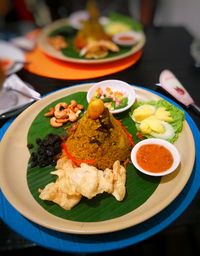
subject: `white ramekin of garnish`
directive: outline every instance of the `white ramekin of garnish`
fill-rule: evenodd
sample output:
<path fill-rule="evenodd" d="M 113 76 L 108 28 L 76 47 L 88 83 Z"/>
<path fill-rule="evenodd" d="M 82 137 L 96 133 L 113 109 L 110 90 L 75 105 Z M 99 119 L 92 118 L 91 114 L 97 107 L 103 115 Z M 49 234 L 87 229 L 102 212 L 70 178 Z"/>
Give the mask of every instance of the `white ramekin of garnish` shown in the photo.
<path fill-rule="evenodd" d="M 120 80 L 103 80 L 103 81 L 96 83 L 88 90 L 87 97 L 87 101 L 89 102 L 94 98 L 103 100 L 104 104 L 109 110 L 111 113 L 116 114 L 124 111 L 128 109 L 132 106 L 135 101 L 136 97 L 136 94 L 134 89 L 132 86 L 125 82 Z"/>
<path fill-rule="evenodd" d="M 155 176 L 163 176 L 171 173 L 177 169 L 180 163 L 180 155 L 176 147 L 171 143 L 165 140 L 161 139 L 153 138 L 149 138 L 151 139 L 146 139 L 139 142 L 134 146 L 131 152 L 131 159 L 134 166 L 141 172 L 148 175 Z"/>

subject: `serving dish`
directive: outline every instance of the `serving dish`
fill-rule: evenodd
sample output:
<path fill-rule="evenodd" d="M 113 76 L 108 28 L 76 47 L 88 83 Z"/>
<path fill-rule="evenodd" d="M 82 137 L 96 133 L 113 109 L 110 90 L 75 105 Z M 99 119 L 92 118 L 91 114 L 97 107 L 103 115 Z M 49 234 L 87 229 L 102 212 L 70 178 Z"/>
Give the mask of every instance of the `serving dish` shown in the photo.
<path fill-rule="evenodd" d="M 87 222 L 77 221 L 62 218 L 51 214 L 38 204 L 30 192 L 27 182 L 27 165 L 29 157 L 29 153 L 27 147 L 27 137 L 29 128 L 39 112 L 43 110 L 48 104 L 61 98 L 65 95 L 70 95 L 73 93 L 82 92 L 86 93 L 92 84 L 86 84 L 84 85 L 76 86 L 65 89 L 52 94 L 37 102 L 21 114 L 14 122 L 8 130 L 1 143 L 0 154 L 0 185 L 4 194 L 11 204 L 23 215 L 34 222 L 48 228 L 63 232 L 82 234 L 95 234 L 112 232 L 136 225 L 150 218 L 158 213 L 171 203 L 180 193 L 186 184 L 192 172 L 195 156 L 194 141 L 193 136 L 188 123 L 184 121 L 183 129 L 176 143 L 178 149 L 183 160 L 177 171 L 167 176 L 162 177 L 157 188 L 145 202 L 131 211 L 119 217 L 102 221 Z M 148 91 L 134 87 L 138 100 L 155 100 L 160 99 L 160 97 Z M 191 153 L 189 157 L 187 155 L 188 147 Z M 182 142 L 187 140 L 187 145 Z M 12 161 L 10 161 L 10 155 L 12 155 Z M 12 174 L 16 171 L 17 175 Z"/>
<path fill-rule="evenodd" d="M 89 14 L 88 11 L 84 10 L 78 10 L 80 11 L 73 12 L 68 18 L 69 23 L 73 28 L 77 29 L 81 29 L 84 21 L 85 21 L 89 18 Z M 109 18 L 101 16 L 103 17 L 100 17 L 99 22 L 103 25 L 107 23 Z"/>
<path fill-rule="evenodd" d="M 165 140 L 161 139 L 153 138 L 149 138 L 151 139 L 146 139 L 139 142 L 134 146 L 131 152 L 131 158 L 132 162 L 137 169 L 138 170 L 145 174 L 155 176 L 160 176 L 167 175 L 175 171 L 180 163 L 181 160 L 180 157 L 179 153 L 176 147 L 171 143 Z M 139 163 L 137 159 L 137 154 L 141 147 L 147 145 L 153 145 L 157 145 L 165 148 L 171 153 L 173 161 L 171 165 L 166 169 L 162 171 L 159 171 L 155 172 L 154 169 L 147 170 L 142 167 Z M 159 155 L 159 160 L 158 158 L 159 162 L 167 161 L 160 157 Z M 158 149 L 156 153 L 158 154 Z M 156 162 L 157 164 L 158 162 L 158 161 Z M 155 158 L 155 154 L 154 157 Z M 154 160 L 155 163 L 155 159 Z"/>
<path fill-rule="evenodd" d="M 105 93 L 107 88 L 109 88 L 110 89 L 112 94 L 120 92 L 123 96 L 128 98 L 128 101 L 126 106 L 116 109 L 114 109 L 110 110 L 111 113 L 116 114 L 125 111 L 131 107 L 135 101 L 136 97 L 136 95 L 135 91 L 133 87 L 127 83 L 120 80 L 116 80 L 112 79 L 114 80 L 104 80 L 100 82 L 94 84 L 88 91 L 87 95 L 87 99 L 88 103 L 91 101 L 98 89 L 101 89 L 105 95 Z"/>
<path fill-rule="evenodd" d="M 127 57 L 131 56 L 137 52 L 142 49 L 145 44 L 146 39 L 145 35 L 143 31 L 137 32 L 140 34 L 138 42 L 135 45 L 128 47 L 121 48 L 119 52 L 110 54 L 104 58 L 94 59 L 87 59 L 83 57 L 81 57 L 71 46 L 70 50 L 65 52 L 65 55 L 60 51 L 57 50 L 51 46 L 48 42 L 48 38 L 51 33 L 59 29 L 67 26 L 71 26 L 67 17 L 66 19 L 61 19 L 54 22 L 50 24 L 43 28 L 38 38 L 38 45 L 41 50 L 47 55 L 51 57 L 55 58 L 59 60 L 72 62 L 73 63 L 94 64 L 107 63 L 126 58 Z"/>
<path fill-rule="evenodd" d="M 141 40 L 142 34 L 140 32 L 130 31 L 126 31 L 128 32 L 123 32 L 115 34 L 112 39 L 113 41 L 114 42 L 119 45 L 124 46 L 132 46 L 136 44 Z"/>

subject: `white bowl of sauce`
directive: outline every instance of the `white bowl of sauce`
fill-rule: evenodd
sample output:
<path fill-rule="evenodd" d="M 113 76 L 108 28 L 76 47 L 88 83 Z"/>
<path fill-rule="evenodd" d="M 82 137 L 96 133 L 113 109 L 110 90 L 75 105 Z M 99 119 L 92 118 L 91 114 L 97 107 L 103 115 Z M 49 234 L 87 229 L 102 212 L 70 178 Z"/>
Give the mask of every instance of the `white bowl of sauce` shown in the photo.
<path fill-rule="evenodd" d="M 117 44 L 121 46 L 131 46 L 136 44 L 141 40 L 142 36 L 141 32 L 129 31 L 125 32 L 123 32 L 115 34 L 112 38 L 112 41 Z"/>
<path fill-rule="evenodd" d="M 176 170 L 180 163 L 180 155 L 176 147 L 171 143 L 165 140 L 161 139 L 152 138 L 150 139 L 146 139 L 142 141 L 141 141 L 135 145 L 131 152 L 131 159 L 134 166 L 140 171 L 145 174 L 153 176 L 163 176 L 171 173 Z"/>

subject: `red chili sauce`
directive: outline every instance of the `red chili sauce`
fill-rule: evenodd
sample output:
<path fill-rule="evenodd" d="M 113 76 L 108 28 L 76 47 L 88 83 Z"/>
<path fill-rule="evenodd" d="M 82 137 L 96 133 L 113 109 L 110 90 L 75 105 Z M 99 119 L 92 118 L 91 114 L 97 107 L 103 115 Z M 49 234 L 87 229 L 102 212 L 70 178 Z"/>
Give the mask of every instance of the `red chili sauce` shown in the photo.
<path fill-rule="evenodd" d="M 122 41 L 132 41 L 135 39 L 131 36 L 121 36 L 118 38 Z"/>
<path fill-rule="evenodd" d="M 174 160 L 172 155 L 170 151 L 165 147 L 161 145 L 155 144 L 148 144 L 141 146 L 137 152 L 136 157 L 136 159 L 139 165 L 142 168 L 147 171 L 156 173 L 163 172 L 170 168 L 172 165 Z"/>

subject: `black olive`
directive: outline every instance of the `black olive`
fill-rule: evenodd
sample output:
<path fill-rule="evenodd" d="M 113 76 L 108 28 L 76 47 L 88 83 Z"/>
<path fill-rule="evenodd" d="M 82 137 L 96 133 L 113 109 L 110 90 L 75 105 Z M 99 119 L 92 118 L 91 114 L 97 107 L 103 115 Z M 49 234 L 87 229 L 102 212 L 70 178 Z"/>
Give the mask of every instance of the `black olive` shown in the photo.
<path fill-rule="evenodd" d="M 43 167 L 44 167 L 48 165 L 55 165 L 56 163 L 57 156 L 60 154 L 61 150 L 61 146 L 62 140 L 59 135 L 55 135 L 51 133 L 44 138 L 43 139 L 39 138 L 36 139 L 37 149 L 36 151 L 31 153 L 30 162 L 31 169 L 32 168 L 36 166 Z"/>
<path fill-rule="evenodd" d="M 47 156 L 53 156 L 54 155 L 54 151 L 53 148 L 48 147 L 50 148 L 46 149 L 46 151 L 45 151 Z"/>
<path fill-rule="evenodd" d="M 28 149 L 32 149 L 34 147 L 33 144 L 27 144 Z"/>
<path fill-rule="evenodd" d="M 38 139 L 37 137 L 36 142 L 38 145 L 40 144 L 42 140 L 39 138 Z"/>

